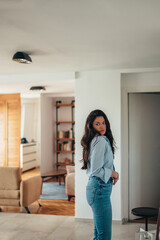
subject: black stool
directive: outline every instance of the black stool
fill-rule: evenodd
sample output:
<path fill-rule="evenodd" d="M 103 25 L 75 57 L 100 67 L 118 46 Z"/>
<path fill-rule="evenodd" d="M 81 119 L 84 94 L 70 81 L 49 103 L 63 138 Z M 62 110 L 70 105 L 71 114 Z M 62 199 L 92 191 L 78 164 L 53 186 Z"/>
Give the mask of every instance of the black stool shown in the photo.
<path fill-rule="evenodd" d="M 147 237 L 147 233 L 149 233 L 148 230 L 148 218 L 153 217 L 157 217 L 158 215 L 158 208 L 143 207 L 140 207 L 132 209 L 132 211 L 131 211 L 133 215 L 138 216 L 144 218 L 145 218 L 145 229 L 144 233 Z"/>

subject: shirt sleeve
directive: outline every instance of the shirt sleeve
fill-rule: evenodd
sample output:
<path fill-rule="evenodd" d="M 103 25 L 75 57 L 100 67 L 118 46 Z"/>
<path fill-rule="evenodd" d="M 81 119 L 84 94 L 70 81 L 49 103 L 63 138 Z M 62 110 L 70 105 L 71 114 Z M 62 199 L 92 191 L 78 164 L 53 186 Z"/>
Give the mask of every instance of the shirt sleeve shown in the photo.
<path fill-rule="evenodd" d="M 104 161 L 105 151 L 107 151 L 107 145 L 106 140 L 101 137 L 99 137 L 93 145 L 91 149 L 91 155 L 90 159 L 91 169 L 92 176 L 96 176 L 100 178 L 106 183 L 107 183 L 111 176 L 112 170 L 108 168 L 104 167 Z"/>

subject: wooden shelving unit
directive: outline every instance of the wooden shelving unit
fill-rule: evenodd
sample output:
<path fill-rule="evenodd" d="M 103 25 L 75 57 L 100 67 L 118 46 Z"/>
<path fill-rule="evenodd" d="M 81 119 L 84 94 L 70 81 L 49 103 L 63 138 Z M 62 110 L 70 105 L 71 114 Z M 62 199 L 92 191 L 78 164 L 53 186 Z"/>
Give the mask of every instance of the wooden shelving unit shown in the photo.
<path fill-rule="evenodd" d="M 71 104 L 65 104 L 60 102 L 62 101 L 57 101 L 55 106 L 56 108 L 56 130 L 57 134 L 56 139 L 57 144 L 56 157 L 56 162 L 57 170 L 59 166 L 74 165 L 74 152 L 75 154 L 74 147 L 75 140 L 74 135 L 74 127 L 75 123 L 73 114 L 73 110 L 75 107 L 74 101 L 73 100 Z M 71 121 L 59 121 L 58 111 L 60 107 L 61 109 L 62 107 L 67 108 L 65 107 L 70 107 L 71 109 Z M 58 134 L 58 126 L 63 124 L 68 125 L 66 124 L 70 125 L 70 130 L 71 128 L 72 132 L 71 136 L 67 137 L 59 137 Z M 72 154 L 72 158 L 71 162 L 59 162 L 59 155 L 62 154 Z M 59 150 L 60 148 L 60 146 L 64 146 L 65 142 L 66 143 L 70 144 L 71 148 L 71 150 Z"/>
<path fill-rule="evenodd" d="M 56 138 L 56 140 L 61 140 L 68 141 L 72 141 L 76 139 L 74 138 Z"/>
<path fill-rule="evenodd" d="M 61 162 L 56 165 L 61 166 L 71 165 L 74 166 L 75 164 L 74 163 L 70 163 L 64 162 L 65 163 Z"/>
<path fill-rule="evenodd" d="M 71 104 L 56 104 L 56 107 L 75 107 L 75 104 L 73 103 Z"/>
<path fill-rule="evenodd" d="M 55 151 L 58 153 L 75 153 L 75 151 L 73 150 L 69 151 L 65 151 L 64 150 L 60 151 Z"/>
<path fill-rule="evenodd" d="M 59 121 L 57 122 L 56 120 L 56 124 L 75 124 L 75 121 Z"/>

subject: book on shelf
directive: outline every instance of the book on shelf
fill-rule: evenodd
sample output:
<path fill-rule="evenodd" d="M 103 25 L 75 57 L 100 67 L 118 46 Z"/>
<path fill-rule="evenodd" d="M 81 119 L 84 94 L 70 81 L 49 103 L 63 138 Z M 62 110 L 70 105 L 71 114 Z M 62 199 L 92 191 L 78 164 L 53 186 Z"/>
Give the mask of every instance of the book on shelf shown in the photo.
<path fill-rule="evenodd" d="M 57 151 L 72 151 L 73 150 L 73 146 L 72 142 L 58 142 L 57 149 Z"/>
<path fill-rule="evenodd" d="M 73 130 L 72 129 L 67 131 L 59 130 L 57 133 L 57 138 L 73 138 Z"/>

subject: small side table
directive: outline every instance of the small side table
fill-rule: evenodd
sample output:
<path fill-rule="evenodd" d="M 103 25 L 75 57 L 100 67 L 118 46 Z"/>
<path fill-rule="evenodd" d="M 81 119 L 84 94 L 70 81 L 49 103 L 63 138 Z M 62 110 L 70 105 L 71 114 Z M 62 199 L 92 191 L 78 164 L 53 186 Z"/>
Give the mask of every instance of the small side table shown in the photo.
<path fill-rule="evenodd" d="M 67 172 L 65 171 L 67 170 L 54 170 L 49 172 L 48 172 L 41 175 L 42 180 L 42 182 L 44 178 L 49 177 L 58 177 L 59 185 L 61 185 L 61 177 L 63 177 L 64 181 L 65 184 L 65 176 Z"/>
<path fill-rule="evenodd" d="M 143 217 L 141 218 L 145 218 L 145 230 L 141 228 L 140 227 L 140 232 L 136 233 L 136 235 L 135 239 L 138 240 L 141 235 L 144 235 L 147 240 L 148 238 L 149 237 L 154 240 L 154 237 L 156 233 L 156 231 L 148 231 L 148 218 L 153 217 L 157 217 L 158 215 L 158 208 L 143 207 L 140 207 L 132 209 L 132 211 L 131 211 L 133 215 Z"/>

